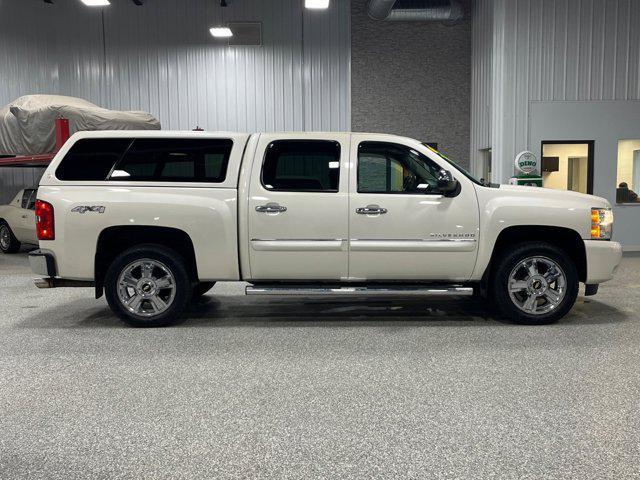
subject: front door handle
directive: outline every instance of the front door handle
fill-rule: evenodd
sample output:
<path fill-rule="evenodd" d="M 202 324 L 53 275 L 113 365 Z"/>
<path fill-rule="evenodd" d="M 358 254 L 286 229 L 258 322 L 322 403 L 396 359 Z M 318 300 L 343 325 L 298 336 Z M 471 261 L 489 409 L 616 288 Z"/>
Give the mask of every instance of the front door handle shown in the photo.
<path fill-rule="evenodd" d="M 265 205 L 255 206 L 255 210 L 260 213 L 278 213 L 287 211 L 287 207 L 283 206 L 278 205 L 280 204 L 274 203 L 269 203 Z"/>
<path fill-rule="evenodd" d="M 381 207 L 377 205 L 368 205 L 365 207 L 357 208 L 356 211 L 357 214 L 367 215 L 371 215 L 386 214 L 388 210 L 385 208 Z"/>

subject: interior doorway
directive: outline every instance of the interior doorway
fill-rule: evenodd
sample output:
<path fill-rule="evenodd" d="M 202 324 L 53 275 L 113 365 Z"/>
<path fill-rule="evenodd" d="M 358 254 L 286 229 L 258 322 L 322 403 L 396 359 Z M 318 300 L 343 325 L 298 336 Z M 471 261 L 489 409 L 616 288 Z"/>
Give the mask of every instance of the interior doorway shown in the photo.
<path fill-rule="evenodd" d="M 543 187 L 561 190 L 569 190 L 589 194 L 593 194 L 593 178 L 594 144 L 593 140 L 570 140 L 568 141 L 543 141 L 541 146 L 542 152 L 542 169 Z"/>

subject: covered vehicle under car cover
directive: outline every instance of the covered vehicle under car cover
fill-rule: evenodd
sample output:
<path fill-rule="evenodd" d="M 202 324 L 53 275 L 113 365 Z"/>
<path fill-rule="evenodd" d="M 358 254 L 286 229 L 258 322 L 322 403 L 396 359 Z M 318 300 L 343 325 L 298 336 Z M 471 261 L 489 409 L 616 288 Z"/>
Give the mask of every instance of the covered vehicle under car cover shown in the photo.
<path fill-rule="evenodd" d="M 161 126 L 159 121 L 149 113 L 141 111 L 116 111 L 103 108 L 79 98 L 56 95 L 30 95 L 21 97 L 0 109 L 0 155 L 33 155 L 55 152 L 55 120 L 62 117 L 69 120 L 70 132 L 104 130 L 159 130 Z"/>

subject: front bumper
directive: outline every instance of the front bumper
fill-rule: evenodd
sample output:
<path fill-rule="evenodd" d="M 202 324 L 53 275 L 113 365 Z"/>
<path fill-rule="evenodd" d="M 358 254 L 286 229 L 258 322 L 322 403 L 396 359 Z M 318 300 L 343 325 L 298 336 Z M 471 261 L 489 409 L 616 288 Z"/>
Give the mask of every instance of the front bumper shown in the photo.
<path fill-rule="evenodd" d="M 587 277 L 586 284 L 598 284 L 612 279 L 621 260 L 622 256 L 622 247 L 620 243 L 611 241 L 591 240 L 584 240 L 585 245 L 587 265 Z"/>

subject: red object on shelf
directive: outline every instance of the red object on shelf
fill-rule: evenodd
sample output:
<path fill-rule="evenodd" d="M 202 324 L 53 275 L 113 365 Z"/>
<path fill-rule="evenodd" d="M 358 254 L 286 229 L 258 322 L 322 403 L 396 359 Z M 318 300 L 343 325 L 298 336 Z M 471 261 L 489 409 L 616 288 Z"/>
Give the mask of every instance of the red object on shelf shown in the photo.
<path fill-rule="evenodd" d="M 64 118 L 59 118 L 55 120 L 56 140 L 56 144 L 55 151 L 58 152 L 69 138 L 70 136 L 69 120 Z"/>
<path fill-rule="evenodd" d="M 0 158 L 0 167 L 45 167 L 51 162 L 55 155 L 55 153 L 50 153 L 46 154 L 34 155 L 15 156 L 3 158 Z M 58 152 L 69 138 L 70 136 L 69 119 L 60 118 L 55 120 L 56 140 L 55 152 Z"/>

